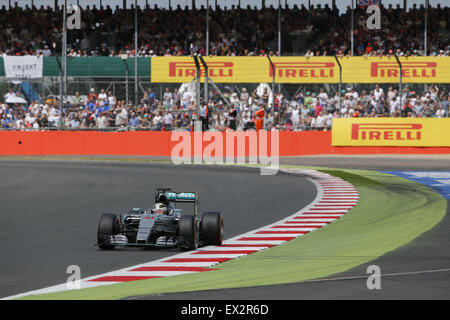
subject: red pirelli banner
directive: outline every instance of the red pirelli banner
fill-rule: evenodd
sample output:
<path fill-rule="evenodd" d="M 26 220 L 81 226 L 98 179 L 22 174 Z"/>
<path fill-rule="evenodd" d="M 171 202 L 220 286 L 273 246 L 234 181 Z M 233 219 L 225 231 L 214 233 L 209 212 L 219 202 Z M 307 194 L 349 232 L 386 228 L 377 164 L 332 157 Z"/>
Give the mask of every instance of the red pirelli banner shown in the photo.
<path fill-rule="evenodd" d="M 274 69 L 266 57 L 244 57 L 204 57 L 208 67 L 209 76 L 215 83 L 271 83 L 274 75 L 276 83 L 339 83 L 339 66 L 334 57 L 271 57 Z M 342 69 L 342 79 L 344 83 L 395 83 L 400 81 L 400 69 L 395 57 L 347 57 L 339 59 Z M 450 57 L 401 57 L 403 83 L 450 83 Z M 192 81 L 196 76 L 196 67 L 192 57 L 152 57 L 151 62 L 151 82 L 170 83 L 180 83 Z M 201 81 L 205 80 L 203 66 L 201 70 Z"/>

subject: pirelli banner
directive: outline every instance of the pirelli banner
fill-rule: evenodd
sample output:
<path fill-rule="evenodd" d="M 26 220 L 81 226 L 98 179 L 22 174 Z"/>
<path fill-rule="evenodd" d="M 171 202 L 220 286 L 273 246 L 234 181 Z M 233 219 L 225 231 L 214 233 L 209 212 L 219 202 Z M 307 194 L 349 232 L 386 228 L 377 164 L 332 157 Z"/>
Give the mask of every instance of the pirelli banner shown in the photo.
<path fill-rule="evenodd" d="M 421 147 L 450 147 L 450 118 L 337 118 L 333 119 L 332 132 L 332 146 L 398 146 Z"/>
<path fill-rule="evenodd" d="M 339 83 L 339 66 L 334 57 L 273 57 L 274 71 L 267 57 L 204 57 L 208 67 L 209 77 L 216 83 L 271 83 L 274 75 L 275 83 Z M 342 69 L 342 83 L 398 83 L 400 78 L 400 69 L 395 57 L 348 57 L 339 59 Z M 403 83 L 450 83 L 450 57 L 401 57 Z M 151 57 L 151 81 L 157 83 L 180 83 L 192 81 L 196 76 L 196 67 L 193 57 Z M 201 81 L 204 81 L 204 71 L 202 66 L 201 73 L 202 77 Z"/>

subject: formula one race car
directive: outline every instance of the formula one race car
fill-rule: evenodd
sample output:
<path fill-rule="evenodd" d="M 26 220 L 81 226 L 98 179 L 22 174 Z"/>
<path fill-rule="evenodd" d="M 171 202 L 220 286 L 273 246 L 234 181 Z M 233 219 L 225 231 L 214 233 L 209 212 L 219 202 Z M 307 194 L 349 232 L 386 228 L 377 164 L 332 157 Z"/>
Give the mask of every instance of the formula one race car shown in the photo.
<path fill-rule="evenodd" d="M 198 220 L 198 194 L 191 192 L 173 193 L 170 188 L 157 188 L 155 195 L 155 206 L 151 209 L 135 208 L 119 215 L 108 213 L 104 213 L 101 217 L 98 225 L 97 238 L 97 244 L 100 249 L 113 249 L 117 246 L 160 247 L 177 247 L 188 250 L 194 250 L 201 246 L 214 245 L 221 245 L 223 238 L 223 218 L 220 212 L 204 212 L 202 218 Z M 183 209 L 178 209 L 174 206 L 179 202 L 192 203 L 194 207 L 193 214 L 182 214 Z"/>

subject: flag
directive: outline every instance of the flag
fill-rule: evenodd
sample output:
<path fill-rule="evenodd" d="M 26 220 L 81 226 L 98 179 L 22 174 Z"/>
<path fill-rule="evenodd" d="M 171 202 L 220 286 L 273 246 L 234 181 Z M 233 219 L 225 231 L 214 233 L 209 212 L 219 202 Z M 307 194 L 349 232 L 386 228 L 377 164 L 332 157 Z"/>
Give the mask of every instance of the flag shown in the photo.
<path fill-rule="evenodd" d="M 3 59 L 4 63 L 4 67 L 6 78 L 13 80 L 34 79 L 38 79 L 43 77 L 43 56 L 4 56 Z"/>
<path fill-rule="evenodd" d="M 361 7 L 365 7 L 373 5 L 381 6 L 381 0 L 358 0 L 358 5 Z"/>

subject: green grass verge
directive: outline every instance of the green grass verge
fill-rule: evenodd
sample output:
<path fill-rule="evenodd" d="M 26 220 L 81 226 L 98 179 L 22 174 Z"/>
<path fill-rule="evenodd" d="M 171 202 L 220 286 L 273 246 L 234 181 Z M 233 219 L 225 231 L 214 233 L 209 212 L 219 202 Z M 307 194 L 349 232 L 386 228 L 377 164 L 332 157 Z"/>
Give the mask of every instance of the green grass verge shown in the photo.
<path fill-rule="evenodd" d="M 395 176 L 372 171 L 362 170 L 332 169 L 314 168 L 342 178 L 354 184 L 360 193 L 360 203 L 342 218 L 324 228 L 307 234 L 282 245 L 221 264 L 216 266 L 218 270 L 207 272 L 131 282 L 87 289 L 74 290 L 42 295 L 27 296 L 21 299 L 117 299 L 136 295 L 204 290 L 239 287 L 255 286 L 296 282 L 324 277 L 345 271 L 370 261 L 409 242 L 437 224 L 445 216 L 447 203 L 443 197 L 424 185 Z"/>

